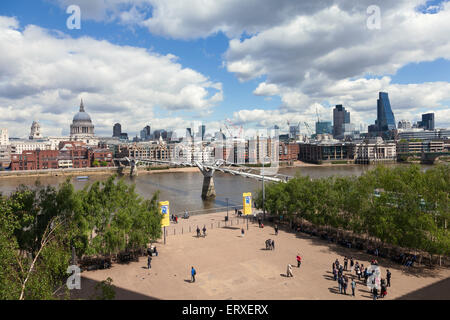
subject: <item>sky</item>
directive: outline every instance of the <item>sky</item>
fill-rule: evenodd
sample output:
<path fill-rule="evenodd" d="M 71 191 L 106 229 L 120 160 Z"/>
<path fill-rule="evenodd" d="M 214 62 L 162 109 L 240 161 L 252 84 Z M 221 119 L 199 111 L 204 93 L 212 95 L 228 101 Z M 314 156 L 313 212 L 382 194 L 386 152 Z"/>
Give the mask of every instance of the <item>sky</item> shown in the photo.
<path fill-rule="evenodd" d="M 1 0 L 0 5 L 0 127 L 8 129 L 11 137 L 26 137 L 29 133 L 32 121 L 39 121 L 45 136 L 68 135 L 72 118 L 78 111 L 81 98 L 94 123 L 97 135 L 111 136 L 113 123 L 120 122 L 123 130 L 133 137 L 147 124 L 153 129 L 175 130 L 180 137 L 186 128 L 205 124 L 207 133 L 212 133 L 228 125 L 231 129 L 242 126 L 246 131 L 260 130 L 277 125 L 284 131 L 291 125 L 300 123 L 301 132 L 306 133 L 305 122 L 313 129 L 316 120 L 332 120 L 333 105 L 342 104 L 351 112 L 351 120 L 358 128 L 375 122 L 378 91 L 388 92 L 396 121 L 404 119 L 414 122 L 420 120 L 422 113 L 435 112 L 436 128 L 450 128 L 450 2 L 418 0 L 320 0 L 310 1 L 288 0 L 51 0 Z M 74 5 L 80 8 L 80 28 L 73 28 L 73 11 L 67 11 Z"/>

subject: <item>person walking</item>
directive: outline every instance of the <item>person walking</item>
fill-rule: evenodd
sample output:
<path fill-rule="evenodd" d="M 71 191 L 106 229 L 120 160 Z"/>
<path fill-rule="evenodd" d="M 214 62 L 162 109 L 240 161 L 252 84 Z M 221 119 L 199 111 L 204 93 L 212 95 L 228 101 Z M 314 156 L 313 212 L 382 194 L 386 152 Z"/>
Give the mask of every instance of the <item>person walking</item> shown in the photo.
<path fill-rule="evenodd" d="M 348 259 L 346 255 L 344 258 L 344 271 L 347 271 L 348 261 Z"/>
<path fill-rule="evenodd" d="M 244 237 L 245 232 L 243 227 L 242 229 L 241 227 L 241 237 Z"/>
<path fill-rule="evenodd" d="M 348 280 L 347 276 L 344 276 L 343 279 L 343 287 L 344 295 L 348 294 L 346 292 L 348 284 Z"/>
<path fill-rule="evenodd" d="M 301 264 L 301 258 L 300 253 L 298 253 L 296 258 L 297 260 L 297 265 L 298 263 L 297 267 L 300 268 Z"/>
<path fill-rule="evenodd" d="M 278 226 L 276 225 L 274 226 L 275 234 L 276 235 L 278 235 Z"/>
<path fill-rule="evenodd" d="M 387 271 L 386 277 L 387 283 L 387 287 L 390 287 L 391 285 L 391 273 L 388 268 Z"/>
<path fill-rule="evenodd" d="M 361 269 L 358 264 L 356 268 L 356 272 L 359 282 L 361 279 Z"/>
<path fill-rule="evenodd" d="M 276 249 L 275 248 L 275 243 L 273 239 L 271 242 L 272 250 Z"/>
<path fill-rule="evenodd" d="M 290 264 L 288 264 L 287 269 L 287 277 L 293 277 L 292 269 L 292 265 Z"/>
<path fill-rule="evenodd" d="M 197 225 L 196 233 L 197 231 L 197 237 L 200 237 L 200 229 Z"/>
<path fill-rule="evenodd" d="M 203 230 L 203 237 L 206 237 L 206 227 L 205 224 L 202 230 Z"/>
<path fill-rule="evenodd" d="M 337 269 L 339 269 L 340 264 L 338 259 L 336 259 L 335 264 Z"/>
<path fill-rule="evenodd" d="M 352 278 L 351 286 L 352 290 L 352 296 L 355 296 L 356 283 L 354 279 Z"/>
<path fill-rule="evenodd" d="M 352 257 L 350 259 L 350 272 L 353 272 L 354 265 L 354 261 Z"/>
<path fill-rule="evenodd" d="M 377 290 L 376 286 L 374 286 L 373 291 L 373 300 L 377 300 L 378 296 L 378 288 Z"/>
<path fill-rule="evenodd" d="M 196 271 L 192 265 L 191 270 L 191 283 L 195 282 Z"/>
<path fill-rule="evenodd" d="M 333 278 L 335 282 L 337 279 L 337 271 L 334 267 L 333 272 Z"/>
<path fill-rule="evenodd" d="M 343 288 L 343 279 L 342 275 L 339 275 L 338 278 L 338 283 L 339 293 L 342 294 Z"/>
<path fill-rule="evenodd" d="M 151 264 L 152 258 L 150 254 L 148 257 L 148 269 L 152 268 L 151 267 Z"/>

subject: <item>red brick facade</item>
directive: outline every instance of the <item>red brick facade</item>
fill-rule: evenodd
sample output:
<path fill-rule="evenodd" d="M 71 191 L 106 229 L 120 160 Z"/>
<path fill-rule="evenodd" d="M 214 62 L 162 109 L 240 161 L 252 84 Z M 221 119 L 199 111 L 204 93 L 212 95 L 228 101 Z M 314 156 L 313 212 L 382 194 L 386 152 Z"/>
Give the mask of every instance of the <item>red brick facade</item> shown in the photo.
<path fill-rule="evenodd" d="M 300 144 L 294 143 L 288 143 L 280 142 L 279 147 L 279 161 L 294 161 L 298 160 L 300 150 L 299 145 Z"/>
<path fill-rule="evenodd" d="M 93 149 L 86 147 L 84 143 L 80 142 L 61 142 L 59 146 L 61 150 L 45 150 L 25 151 L 21 154 L 11 154 L 11 171 L 26 170 L 57 169 L 60 168 L 81 168 L 92 167 L 95 160 L 99 162 L 101 166 L 112 167 L 114 165 L 112 152 L 107 149 Z"/>

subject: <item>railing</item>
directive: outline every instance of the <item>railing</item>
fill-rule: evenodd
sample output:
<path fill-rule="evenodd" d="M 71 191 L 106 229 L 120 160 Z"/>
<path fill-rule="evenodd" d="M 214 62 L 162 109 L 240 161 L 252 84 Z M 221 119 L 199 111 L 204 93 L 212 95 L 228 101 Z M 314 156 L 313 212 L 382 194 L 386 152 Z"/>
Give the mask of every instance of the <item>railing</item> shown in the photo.
<path fill-rule="evenodd" d="M 204 209 L 200 210 L 188 211 L 189 215 L 192 216 L 203 214 L 209 214 L 213 213 L 224 212 L 228 209 L 230 213 L 233 213 L 235 209 L 240 210 L 244 209 L 242 205 L 230 205 L 227 207 L 228 206 L 209 208 L 211 209 Z M 181 219 L 184 215 L 184 211 L 182 212 L 174 213 L 170 213 L 177 216 Z"/>
<path fill-rule="evenodd" d="M 245 225 L 247 222 L 247 217 L 249 218 L 249 222 L 255 223 L 256 222 L 253 218 L 249 216 L 236 217 L 230 217 L 228 221 L 216 221 L 207 223 L 203 223 L 200 225 L 197 223 L 177 225 L 178 224 L 172 224 L 168 227 L 166 227 L 166 237 L 188 234 L 192 234 L 196 235 L 197 231 L 197 225 L 202 231 L 203 225 L 207 227 L 207 231 L 219 228 L 222 228 Z"/>

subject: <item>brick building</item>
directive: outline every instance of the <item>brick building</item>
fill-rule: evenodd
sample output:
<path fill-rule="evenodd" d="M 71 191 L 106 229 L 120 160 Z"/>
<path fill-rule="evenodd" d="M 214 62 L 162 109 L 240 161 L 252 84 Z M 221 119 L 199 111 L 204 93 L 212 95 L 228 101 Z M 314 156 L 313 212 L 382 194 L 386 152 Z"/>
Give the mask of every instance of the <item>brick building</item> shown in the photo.
<path fill-rule="evenodd" d="M 280 142 L 279 151 L 279 161 L 294 161 L 298 160 L 300 149 L 300 147 L 298 143 L 290 143 Z"/>
<path fill-rule="evenodd" d="M 22 154 L 13 154 L 11 157 L 11 170 L 15 171 L 20 170 L 30 170 L 53 169 L 58 169 L 58 157 L 59 151 L 55 150 L 36 150 L 32 151 L 23 151 Z"/>

